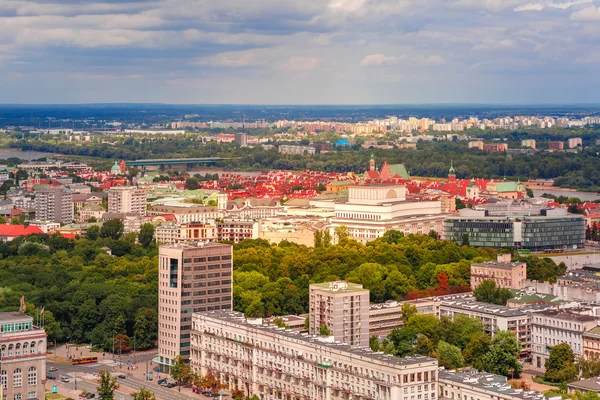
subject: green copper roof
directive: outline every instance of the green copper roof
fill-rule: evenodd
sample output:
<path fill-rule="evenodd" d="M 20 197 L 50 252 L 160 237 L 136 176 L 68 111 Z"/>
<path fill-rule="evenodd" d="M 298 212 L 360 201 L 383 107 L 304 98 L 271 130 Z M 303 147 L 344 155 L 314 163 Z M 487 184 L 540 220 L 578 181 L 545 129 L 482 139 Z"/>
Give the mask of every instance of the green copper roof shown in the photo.
<path fill-rule="evenodd" d="M 399 175 L 401 178 L 406 180 L 410 179 L 410 176 L 407 171 L 404 165 L 405 164 L 392 164 L 388 166 L 392 175 L 392 176 Z"/>

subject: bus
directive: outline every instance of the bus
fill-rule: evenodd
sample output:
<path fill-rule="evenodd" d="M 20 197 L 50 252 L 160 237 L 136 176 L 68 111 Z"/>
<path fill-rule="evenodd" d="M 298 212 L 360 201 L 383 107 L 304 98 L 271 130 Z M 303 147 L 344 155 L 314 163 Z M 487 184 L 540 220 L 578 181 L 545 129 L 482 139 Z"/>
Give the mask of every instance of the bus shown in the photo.
<path fill-rule="evenodd" d="M 522 255 L 529 255 L 531 254 L 531 250 L 527 249 L 522 249 L 518 250 L 518 253 Z"/>
<path fill-rule="evenodd" d="M 80 364 L 97 363 L 98 361 L 98 357 L 96 356 L 79 356 L 81 357 L 76 357 L 72 359 L 72 363 L 73 365 Z"/>

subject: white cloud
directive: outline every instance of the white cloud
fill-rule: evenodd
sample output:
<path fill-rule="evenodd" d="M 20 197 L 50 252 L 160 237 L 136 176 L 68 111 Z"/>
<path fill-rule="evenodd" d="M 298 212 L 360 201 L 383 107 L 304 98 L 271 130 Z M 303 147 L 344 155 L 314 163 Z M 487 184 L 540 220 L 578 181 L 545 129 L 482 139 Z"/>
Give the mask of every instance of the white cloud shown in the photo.
<path fill-rule="evenodd" d="M 319 63 L 319 59 L 314 57 L 290 57 L 287 62 L 281 65 L 281 69 L 292 72 L 309 71 L 315 69 Z"/>
<path fill-rule="evenodd" d="M 574 21 L 600 21 L 600 9 L 592 6 L 575 12 L 571 14 L 570 19 Z"/>
<path fill-rule="evenodd" d="M 363 10 L 366 4 L 366 0 L 330 0 L 328 7 L 330 10 L 339 11 L 349 13 L 354 13 Z"/>
<path fill-rule="evenodd" d="M 398 61 L 397 57 L 391 56 L 387 56 L 382 53 L 373 54 L 369 55 L 362 59 L 360 63 L 360 67 L 377 67 L 388 66 L 396 64 Z"/>

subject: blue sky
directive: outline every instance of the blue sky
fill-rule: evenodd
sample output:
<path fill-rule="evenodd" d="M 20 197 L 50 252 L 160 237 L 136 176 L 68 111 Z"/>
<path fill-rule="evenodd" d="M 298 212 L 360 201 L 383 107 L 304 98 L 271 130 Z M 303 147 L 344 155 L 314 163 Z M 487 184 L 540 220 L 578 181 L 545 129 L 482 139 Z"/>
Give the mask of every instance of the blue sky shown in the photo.
<path fill-rule="evenodd" d="M 150 0 L 1 0 L 0 9 L 0 103 L 66 103 L 125 102 L 287 104 L 473 103 L 600 103 L 600 9 L 597 1 L 575 0 Z"/>

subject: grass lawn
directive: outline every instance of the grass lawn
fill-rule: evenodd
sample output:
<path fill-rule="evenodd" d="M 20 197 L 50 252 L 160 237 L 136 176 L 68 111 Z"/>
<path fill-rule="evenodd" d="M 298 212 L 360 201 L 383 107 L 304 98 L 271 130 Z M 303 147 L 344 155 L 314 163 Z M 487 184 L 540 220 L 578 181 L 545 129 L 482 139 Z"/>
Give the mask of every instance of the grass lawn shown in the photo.
<path fill-rule="evenodd" d="M 50 392 L 46 392 L 45 395 L 45 399 L 50 400 L 65 400 L 69 398 L 65 396 L 57 393 L 58 394 L 54 394 Z"/>

